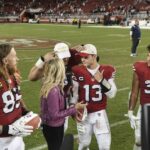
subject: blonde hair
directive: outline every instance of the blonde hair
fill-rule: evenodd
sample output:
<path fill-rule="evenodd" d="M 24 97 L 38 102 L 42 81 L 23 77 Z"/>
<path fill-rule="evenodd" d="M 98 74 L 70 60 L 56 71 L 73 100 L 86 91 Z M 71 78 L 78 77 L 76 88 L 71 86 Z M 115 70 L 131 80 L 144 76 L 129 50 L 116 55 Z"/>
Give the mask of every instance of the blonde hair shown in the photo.
<path fill-rule="evenodd" d="M 58 86 L 59 86 L 62 92 L 63 92 L 64 83 L 65 75 L 65 68 L 63 60 L 61 60 L 57 58 L 54 59 L 45 64 L 44 70 L 44 74 L 42 87 L 40 92 L 40 96 L 47 97 L 49 92 L 53 87 Z"/>

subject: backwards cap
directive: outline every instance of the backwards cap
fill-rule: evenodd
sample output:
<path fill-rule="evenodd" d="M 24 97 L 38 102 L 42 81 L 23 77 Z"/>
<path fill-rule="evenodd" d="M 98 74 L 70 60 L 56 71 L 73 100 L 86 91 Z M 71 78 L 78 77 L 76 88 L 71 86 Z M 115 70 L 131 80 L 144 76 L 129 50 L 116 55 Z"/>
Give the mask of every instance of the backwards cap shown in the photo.
<path fill-rule="evenodd" d="M 68 45 L 64 43 L 57 43 L 54 48 L 54 52 L 57 54 L 58 58 L 63 59 L 63 58 L 67 58 L 71 56 Z"/>

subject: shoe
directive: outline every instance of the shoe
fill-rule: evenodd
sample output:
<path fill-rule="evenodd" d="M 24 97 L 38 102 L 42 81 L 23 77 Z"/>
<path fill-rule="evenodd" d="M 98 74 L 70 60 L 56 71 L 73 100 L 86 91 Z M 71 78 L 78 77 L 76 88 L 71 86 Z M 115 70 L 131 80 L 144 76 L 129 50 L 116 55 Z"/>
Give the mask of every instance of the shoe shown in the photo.
<path fill-rule="evenodd" d="M 136 57 L 138 55 L 135 53 L 131 53 L 130 56 L 132 57 Z"/>
<path fill-rule="evenodd" d="M 131 53 L 130 56 L 133 57 L 134 57 L 134 54 Z"/>

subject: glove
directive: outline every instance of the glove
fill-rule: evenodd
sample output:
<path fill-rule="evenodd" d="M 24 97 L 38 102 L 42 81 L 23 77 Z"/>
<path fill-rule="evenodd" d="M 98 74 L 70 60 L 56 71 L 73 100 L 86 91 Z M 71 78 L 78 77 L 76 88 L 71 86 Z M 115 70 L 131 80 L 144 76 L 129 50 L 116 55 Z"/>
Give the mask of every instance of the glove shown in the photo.
<path fill-rule="evenodd" d="M 136 129 L 136 121 L 140 119 L 139 118 L 133 115 L 133 111 L 131 110 L 129 110 L 127 115 L 126 113 L 125 116 L 129 118 L 131 128 L 134 129 Z"/>
<path fill-rule="evenodd" d="M 26 136 L 31 135 L 31 134 L 33 131 L 33 127 L 31 126 L 25 125 L 24 116 L 20 118 L 16 121 L 10 125 L 8 125 L 8 134 L 16 136 Z"/>

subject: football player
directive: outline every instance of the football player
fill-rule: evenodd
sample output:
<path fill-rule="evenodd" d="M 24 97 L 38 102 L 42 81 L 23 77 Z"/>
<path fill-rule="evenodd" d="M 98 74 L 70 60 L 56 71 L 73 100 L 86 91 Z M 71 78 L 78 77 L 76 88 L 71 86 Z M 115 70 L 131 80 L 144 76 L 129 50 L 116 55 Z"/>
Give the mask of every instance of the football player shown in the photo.
<path fill-rule="evenodd" d="M 14 150 L 24 150 L 25 148 L 23 140 L 21 136 L 23 136 L 30 135 L 33 131 L 33 127 L 29 126 L 23 124 L 23 121 L 21 116 L 27 113 L 26 107 L 25 106 L 22 100 L 22 96 L 20 92 L 20 88 L 18 84 L 19 82 L 20 84 L 20 77 L 19 73 L 17 69 L 17 65 L 18 57 L 17 57 L 15 49 L 11 45 L 7 44 L 0 44 L 0 149 L 3 150 L 9 149 Z"/>
<path fill-rule="evenodd" d="M 73 75 L 73 94 L 72 103 L 83 101 L 88 104 L 87 105 L 87 114 L 85 110 L 84 113 L 81 117 L 81 115 L 77 116 L 77 120 L 83 120 L 77 122 L 77 127 L 79 138 L 79 143 L 78 150 L 82 150 L 84 149 L 89 150 L 89 146 L 91 141 L 93 131 L 96 137 L 99 149 L 100 150 L 110 150 L 111 140 L 111 136 L 109 124 L 106 111 L 107 101 L 107 97 L 111 98 L 115 97 L 117 90 L 116 86 L 114 81 L 115 73 L 116 72 L 114 67 L 110 65 L 102 65 L 98 64 L 97 59 L 97 51 L 96 47 L 92 44 L 87 44 L 83 46 L 83 50 L 78 54 L 81 56 L 81 60 L 83 64 L 83 65 L 74 66 L 72 69 Z M 81 119 L 82 116 L 85 119 Z"/>
<path fill-rule="evenodd" d="M 148 52 L 147 56 L 147 60 L 145 61 L 139 61 L 134 63 L 133 68 L 133 73 L 132 88 L 130 97 L 129 102 L 129 106 L 128 115 L 130 122 L 131 128 L 135 129 L 135 142 L 133 150 L 141 150 L 141 108 L 140 106 L 136 116 L 134 116 L 133 112 L 137 103 L 139 92 L 140 94 L 140 105 L 142 106 L 147 103 L 150 103 L 150 44 L 147 48 Z"/>

